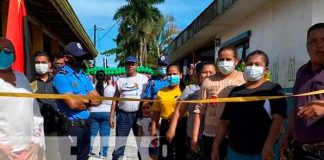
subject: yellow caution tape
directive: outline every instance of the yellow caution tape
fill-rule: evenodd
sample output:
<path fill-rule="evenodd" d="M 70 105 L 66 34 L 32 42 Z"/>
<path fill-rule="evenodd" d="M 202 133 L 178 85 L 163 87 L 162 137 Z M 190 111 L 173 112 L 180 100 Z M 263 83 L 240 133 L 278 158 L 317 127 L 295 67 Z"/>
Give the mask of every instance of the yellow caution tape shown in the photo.
<path fill-rule="evenodd" d="M 20 93 L 0 92 L 0 97 L 18 97 L 31 98 L 52 99 L 77 99 L 98 100 L 102 100 L 123 101 L 136 101 L 155 102 L 160 102 L 160 100 L 139 99 L 129 98 L 104 97 L 94 96 L 85 96 L 69 94 L 46 94 Z M 301 94 L 286 96 L 261 96 L 241 97 L 236 97 L 218 98 L 214 99 L 196 100 L 189 100 L 179 101 L 177 102 L 190 103 L 205 103 L 226 102 L 238 102 L 259 101 L 272 99 L 276 99 L 292 97 L 308 96 L 311 95 L 324 94 L 324 90 L 317 90 L 319 91 L 315 91 Z M 176 102 L 174 101 L 163 101 L 166 102 Z"/>

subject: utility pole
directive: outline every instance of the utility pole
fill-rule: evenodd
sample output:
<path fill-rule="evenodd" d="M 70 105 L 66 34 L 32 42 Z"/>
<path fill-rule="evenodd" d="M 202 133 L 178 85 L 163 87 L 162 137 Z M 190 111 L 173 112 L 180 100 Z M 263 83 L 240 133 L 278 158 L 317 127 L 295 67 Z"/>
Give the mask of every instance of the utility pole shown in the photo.
<path fill-rule="evenodd" d="M 96 49 L 96 39 L 97 31 L 97 27 L 98 26 L 94 25 L 94 36 L 93 34 L 94 38 L 93 42 L 94 40 L 93 44 L 94 42 L 94 46 Z M 96 58 L 94 58 L 94 63 L 93 67 L 96 67 Z"/>

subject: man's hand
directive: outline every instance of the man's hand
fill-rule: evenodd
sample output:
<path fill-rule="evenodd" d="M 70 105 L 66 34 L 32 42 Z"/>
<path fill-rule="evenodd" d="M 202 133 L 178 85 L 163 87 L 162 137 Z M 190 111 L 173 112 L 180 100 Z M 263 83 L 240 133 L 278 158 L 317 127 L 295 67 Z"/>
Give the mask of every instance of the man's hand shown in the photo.
<path fill-rule="evenodd" d="M 297 115 L 302 118 L 307 119 L 313 119 L 317 118 L 321 116 L 324 116 L 324 102 L 320 101 L 314 101 L 309 103 L 307 103 L 309 104 L 303 107 L 300 107 L 298 112 Z"/>
<path fill-rule="evenodd" d="M 110 116 L 109 119 L 109 124 L 111 128 L 115 128 L 115 117 L 114 116 Z"/>
<path fill-rule="evenodd" d="M 13 159 L 18 157 L 19 156 L 11 152 L 12 151 L 12 147 L 11 147 L 7 145 L 0 144 L 0 156 L 1 160 L 2 158 L 11 160 L 15 160 Z"/>
<path fill-rule="evenodd" d="M 166 135 L 167 140 L 170 144 L 171 143 L 173 138 L 174 138 L 175 134 L 175 131 L 174 130 L 170 128 L 167 132 Z"/>
<path fill-rule="evenodd" d="M 274 160 L 274 158 L 273 145 L 271 145 L 266 143 L 263 148 L 262 153 L 262 159 L 265 160 Z"/>

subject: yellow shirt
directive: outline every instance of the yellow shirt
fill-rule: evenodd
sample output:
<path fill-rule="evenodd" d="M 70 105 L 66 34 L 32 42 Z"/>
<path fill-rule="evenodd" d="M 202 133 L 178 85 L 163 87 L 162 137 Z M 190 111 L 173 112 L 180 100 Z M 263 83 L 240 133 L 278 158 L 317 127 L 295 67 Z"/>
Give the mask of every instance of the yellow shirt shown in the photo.
<path fill-rule="evenodd" d="M 163 119 L 167 119 L 167 120 L 172 118 L 174 111 L 176 107 L 177 101 L 180 97 L 181 96 L 181 92 L 180 87 L 171 88 L 167 87 L 163 88 L 157 93 L 157 95 L 156 99 L 161 101 L 159 102 L 155 102 L 153 105 L 152 110 L 155 111 L 160 112 L 160 117 Z"/>

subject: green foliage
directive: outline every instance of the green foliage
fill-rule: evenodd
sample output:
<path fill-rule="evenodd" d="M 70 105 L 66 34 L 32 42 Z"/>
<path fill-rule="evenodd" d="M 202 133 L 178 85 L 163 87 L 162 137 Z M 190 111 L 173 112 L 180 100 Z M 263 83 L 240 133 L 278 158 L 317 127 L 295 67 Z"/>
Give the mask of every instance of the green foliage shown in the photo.
<path fill-rule="evenodd" d="M 101 67 L 92 67 L 94 68 L 89 68 L 85 71 L 86 75 L 94 75 L 99 71 L 104 71 L 106 75 L 111 76 L 116 76 L 126 74 L 126 69 L 123 67 L 111 67 L 107 68 Z M 157 76 L 157 73 L 154 68 L 147 66 L 141 66 L 137 67 L 137 72 L 142 73 L 148 74 L 152 76 Z"/>

